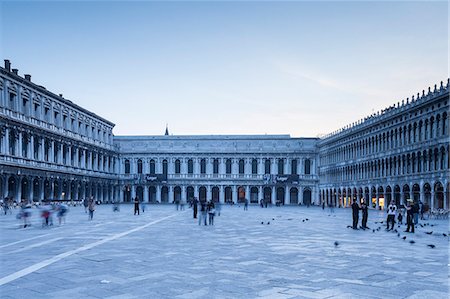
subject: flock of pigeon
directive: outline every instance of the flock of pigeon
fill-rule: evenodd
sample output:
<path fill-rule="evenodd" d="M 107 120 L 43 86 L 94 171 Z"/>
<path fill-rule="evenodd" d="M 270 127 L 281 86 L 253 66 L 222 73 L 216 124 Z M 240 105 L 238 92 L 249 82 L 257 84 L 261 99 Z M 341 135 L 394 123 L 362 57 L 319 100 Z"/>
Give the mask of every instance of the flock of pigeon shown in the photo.
<path fill-rule="evenodd" d="M 402 238 L 400 233 L 397 229 L 391 230 L 396 233 L 398 238 L 400 238 L 404 240 L 404 242 L 407 238 L 407 236 L 403 236 Z M 423 224 L 418 224 L 423 228 L 429 226 L 433 228 L 434 224 L 425 223 Z M 383 228 L 380 226 L 377 228 L 372 230 L 373 233 L 380 231 Z M 427 248 L 428 247 L 432 249 L 436 247 L 436 245 L 432 244 L 427 244 Z M 433 231 L 428 231 L 424 233 L 428 235 L 433 235 Z M 341 244 L 337 241 L 335 241 L 334 244 L 335 247 L 337 247 Z M 263 220 L 261 223 L 262 225 L 267 224 L 265 225 L 270 225 L 270 221 L 266 221 L 268 222 L 266 224 Z M 411 245 L 417 243 L 413 240 L 408 241 Z M 378 221 L 376 221 L 373 223 L 378 224 L 382 224 L 385 222 L 383 221 L 376 222 Z M 306 218 L 301 220 L 302 222 L 309 221 L 309 220 L 310 219 Z M 443 238 L 444 237 L 448 237 L 448 234 L 444 233 L 442 233 Z M 360 229 L 364 230 L 369 229 L 370 231 L 370 228 L 366 228 L 360 227 Z M 347 228 L 352 228 L 352 226 L 347 224 Z M 292 218 L 288 218 L 287 221 L 293 220 Z M 389 232 L 390 230 L 385 229 L 385 231 Z M 272 221 L 276 220 L 272 217 Z M 402 226 L 398 225 L 398 229 Z M 280 217 L 282 216 L 278 216 L 276 217 Z"/>

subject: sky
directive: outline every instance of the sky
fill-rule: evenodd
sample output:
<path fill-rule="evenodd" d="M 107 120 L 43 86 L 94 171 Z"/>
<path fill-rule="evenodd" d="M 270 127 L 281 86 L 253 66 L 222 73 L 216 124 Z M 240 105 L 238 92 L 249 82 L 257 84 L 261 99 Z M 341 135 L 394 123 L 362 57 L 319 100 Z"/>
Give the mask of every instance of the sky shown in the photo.
<path fill-rule="evenodd" d="M 164 135 L 166 123 L 173 135 L 234 134 L 289 134 L 294 137 L 315 137 L 324 135 L 409 97 L 448 78 L 449 47 L 448 28 L 449 7 L 446 1 L 421 2 L 393 1 L 382 2 L 356 1 L 309 2 L 305 1 L 278 2 L 164 1 L 96 1 L 0 1 L 0 59 L 9 59 L 20 75 L 32 74 L 32 81 L 115 123 L 114 135 Z"/>

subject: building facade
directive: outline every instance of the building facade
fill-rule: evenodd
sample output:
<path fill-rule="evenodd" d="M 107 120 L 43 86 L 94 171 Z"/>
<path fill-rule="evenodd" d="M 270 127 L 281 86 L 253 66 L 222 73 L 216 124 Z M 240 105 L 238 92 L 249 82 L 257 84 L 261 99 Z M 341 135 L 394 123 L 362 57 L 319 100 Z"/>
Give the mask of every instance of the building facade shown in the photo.
<path fill-rule="evenodd" d="M 11 69 L 10 61 L 5 60 L 5 68 L 0 68 L 0 195 L 11 198 L 16 201 L 23 199 L 31 201 L 40 201 L 46 199 L 80 199 L 93 196 L 101 200 L 112 200 L 119 192 L 117 175 L 118 163 L 118 155 L 114 145 L 112 131 L 114 124 L 58 95 L 51 93 L 44 88 L 31 82 L 31 75 L 20 77 L 17 69 Z"/>
<path fill-rule="evenodd" d="M 449 82 L 445 85 L 441 84 L 408 99 L 327 136 L 318 142 L 319 156 L 320 196 L 322 201 L 339 206 L 350 206 L 352 199 L 364 199 L 375 208 L 386 207 L 392 199 L 398 204 L 403 203 L 408 199 L 420 200 L 433 208 L 449 208 L 449 115 Z"/>
<path fill-rule="evenodd" d="M 316 138 L 292 138 L 288 135 L 257 135 L 253 136 L 223 135 L 213 136 L 119 136 L 114 139 L 119 152 L 120 168 L 119 173 L 123 200 L 128 201 L 136 196 L 148 202 L 172 202 L 178 200 L 186 202 L 194 197 L 223 202 L 238 202 L 247 199 L 252 203 L 258 203 L 262 199 L 273 203 L 292 204 L 311 204 L 318 194 L 317 157 Z"/>
<path fill-rule="evenodd" d="M 92 196 L 103 202 L 122 201 L 127 202 L 136 197 L 145 202 L 170 203 L 177 200 L 186 201 L 194 197 L 223 202 L 237 202 L 247 199 L 254 204 L 263 199 L 273 203 L 290 204 L 317 204 L 326 203 L 346 207 L 352 199 L 364 199 L 372 203 L 374 207 L 383 208 L 393 198 L 398 204 L 409 198 L 419 199 L 435 208 L 449 208 L 449 134 L 448 121 L 449 83 L 440 85 L 406 101 L 395 105 L 322 138 L 293 138 L 288 135 L 223 135 L 199 136 L 113 136 L 113 123 L 32 82 L 30 75 L 19 76 L 17 69 L 12 69 L 9 61 L 5 60 L 5 66 L 0 68 L 0 195 L 18 201 L 22 199 L 31 201 L 54 200 L 78 200 Z"/>

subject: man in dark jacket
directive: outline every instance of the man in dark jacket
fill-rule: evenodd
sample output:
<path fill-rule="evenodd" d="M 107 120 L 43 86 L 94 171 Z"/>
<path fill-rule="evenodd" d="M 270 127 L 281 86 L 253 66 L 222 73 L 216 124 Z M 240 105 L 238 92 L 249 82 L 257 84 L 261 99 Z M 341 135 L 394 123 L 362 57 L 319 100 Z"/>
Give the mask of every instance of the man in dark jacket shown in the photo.
<path fill-rule="evenodd" d="M 414 213 L 413 204 L 412 200 L 408 199 L 407 204 L 406 211 L 407 209 L 407 230 L 404 232 L 410 232 L 410 228 L 411 229 L 411 233 L 414 233 L 414 226 L 413 217 Z"/>
<path fill-rule="evenodd" d="M 134 215 L 137 215 L 135 214 L 139 215 L 140 211 L 139 206 L 139 198 L 137 197 L 135 197 L 134 202 Z"/>
<path fill-rule="evenodd" d="M 193 209 L 193 217 L 194 219 L 197 218 L 198 205 L 198 201 L 196 197 L 194 197 L 192 201 Z"/>
<path fill-rule="evenodd" d="M 354 199 L 352 206 L 353 225 L 353 229 L 357 229 L 359 218 L 359 212 L 360 208 L 358 204 L 356 199 Z"/>

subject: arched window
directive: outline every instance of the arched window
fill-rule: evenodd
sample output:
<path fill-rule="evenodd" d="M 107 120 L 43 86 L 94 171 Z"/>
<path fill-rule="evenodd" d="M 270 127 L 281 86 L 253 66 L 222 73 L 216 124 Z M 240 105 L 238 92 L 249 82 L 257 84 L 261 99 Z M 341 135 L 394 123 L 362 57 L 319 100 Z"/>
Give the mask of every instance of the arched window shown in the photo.
<path fill-rule="evenodd" d="M 194 160 L 190 159 L 188 161 L 188 174 L 193 174 L 193 161 Z"/>
<path fill-rule="evenodd" d="M 257 174 L 258 172 L 258 163 L 257 159 L 253 159 L 252 162 L 252 174 Z"/>
<path fill-rule="evenodd" d="M 278 175 L 283 175 L 284 173 L 284 159 L 279 159 L 278 162 Z"/>
<path fill-rule="evenodd" d="M 227 159 L 226 162 L 226 174 L 231 174 L 232 170 L 232 169 L 231 165 L 232 167 L 231 159 Z"/>
<path fill-rule="evenodd" d="M 125 161 L 125 174 L 130 174 L 130 162 L 127 158 Z"/>
<path fill-rule="evenodd" d="M 304 168 L 305 172 L 305 174 L 310 174 L 310 169 L 311 165 L 309 164 L 311 164 L 310 159 L 306 159 L 305 162 Z"/>
<path fill-rule="evenodd" d="M 163 174 L 167 175 L 168 173 L 168 162 L 167 160 L 163 160 L 162 166 L 163 168 Z"/>
<path fill-rule="evenodd" d="M 270 159 L 266 159 L 265 162 L 265 174 L 270 174 L 271 172 L 271 163 Z"/>
<path fill-rule="evenodd" d="M 214 174 L 218 174 L 219 172 L 219 158 L 218 160 L 217 158 L 213 160 L 213 172 Z"/>
<path fill-rule="evenodd" d="M 245 163 L 243 159 L 240 159 L 239 162 L 239 174 L 244 174 L 245 168 Z"/>
<path fill-rule="evenodd" d="M 294 175 L 298 174 L 297 171 L 298 166 L 297 164 L 297 160 L 295 159 L 294 158 L 291 162 L 291 174 L 296 174 Z"/>
<path fill-rule="evenodd" d="M 205 174 L 206 172 L 206 159 L 201 159 L 200 164 L 200 172 L 201 174 Z"/>
<path fill-rule="evenodd" d="M 175 174 L 180 174 L 181 172 L 181 163 L 179 159 L 178 158 L 175 162 Z"/>
<path fill-rule="evenodd" d="M 137 170 L 138 174 L 142 174 L 143 172 L 143 164 L 141 159 L 139 159 L 137 163 Z"/>
<path fill-rule="evenodd" d="M 156 165 L 155 160 L 151 159 L 153 160 L 150 160 L 150 174 L 155 174 L 156 172 Z"/>

